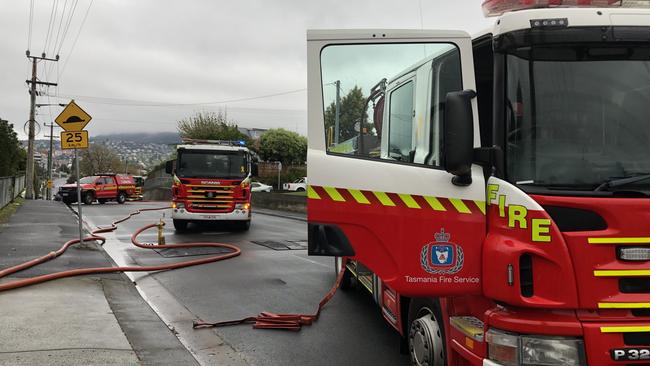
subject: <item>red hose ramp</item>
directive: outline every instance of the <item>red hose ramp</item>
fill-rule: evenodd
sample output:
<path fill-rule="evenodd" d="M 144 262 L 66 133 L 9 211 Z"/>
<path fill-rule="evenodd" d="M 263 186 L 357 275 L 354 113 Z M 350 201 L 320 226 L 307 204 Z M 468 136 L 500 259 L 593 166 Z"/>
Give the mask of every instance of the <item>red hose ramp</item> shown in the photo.
<path fill-rule="evenodd" d="M 237 320 L 216 322 L 212 323 L 200 321 L 193 321 L 193 329 L 216 327 L 221 327 L 244 324 L 252 324 L 254 329 L 276 329 L 298 331 L 305 325 L 309 325 L 318 320 L 322 310 L 335 294 L 339 287 L 346 270 L 341 270 L 338 275 L 334 284 L 325 296 L 321 300 L 314 314 L 277 314 L 269 312 L 263 312 L 258 315 Z M 344 269 L 348 259 L 344 258 L 342 268 Z"/>

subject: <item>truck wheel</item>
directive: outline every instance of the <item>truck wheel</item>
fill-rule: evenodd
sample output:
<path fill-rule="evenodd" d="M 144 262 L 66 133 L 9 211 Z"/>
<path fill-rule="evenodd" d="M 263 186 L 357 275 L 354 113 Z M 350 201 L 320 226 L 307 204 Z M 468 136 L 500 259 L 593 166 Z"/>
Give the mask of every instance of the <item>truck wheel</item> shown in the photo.
<path fill-rule="evenodd" d="M 99 204 L 105 204 L 107 202 L 106 199 L 98 199 Z"/>
<path fill-rule="evenodd" d="M 251 221 L 252 220 L 248 220 L 244 221 L 236 221 L 233 223 L 233 227 L 234 227 L 236 231 L 247 231 L 250 229 Z"/>
<path fill-rule="evenodd" d="M 173 222 L 174 227 L 176 231 L 181 232 L 185 231 L 187 230 L 188 222 L 189 221 L 183 220 L 174 219 Z"/>
<path fill-rule="evenodd" d="M 124 192 L 119 192 L 116 200 L 118 204 L 124 204 L 126 200 L 126 194 L 125 196 Z"/>
<path fill-rule="evenodd" d="M 408 348 L 412 365 L 442 366 L 445 365 L 444 336 L 444 328 L 441 318 L 440 306 L 436 300 L 415 298 L 411 300 L 409 308 L 408 323 Z"/>
<path fill-rule="evenodd" d="M 86 192 L 83 196 L 83 203 L 87 205 L 91 205 L 92 204 L 94 200 L 94 196 L 92 192 Z"/>
<path fill-rule="evenodd" d="M 351 289 L 353 286 L 353 276 L 351 272 L 347 267 L 343 269 L 342 266 L 343 262 L 342 257 L 334 257 L 335 263 L 335 274 L 337 278 L 341 270 L 344 270 L 345 272 L 341 281 L 339 288 L 344 291 Z"/>

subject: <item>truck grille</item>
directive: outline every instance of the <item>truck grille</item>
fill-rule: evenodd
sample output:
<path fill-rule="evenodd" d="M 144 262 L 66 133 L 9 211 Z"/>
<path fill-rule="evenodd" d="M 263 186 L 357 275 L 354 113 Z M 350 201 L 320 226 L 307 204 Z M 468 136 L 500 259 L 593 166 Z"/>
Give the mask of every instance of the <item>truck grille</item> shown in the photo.
<path fill-rule="evenodd" d="M 187 195 L 188 203 L 187 211 L 220 212 L 231 212 L 234 208 L 234 190 L 236 185 L 220 186 L 188 185 Z"/>

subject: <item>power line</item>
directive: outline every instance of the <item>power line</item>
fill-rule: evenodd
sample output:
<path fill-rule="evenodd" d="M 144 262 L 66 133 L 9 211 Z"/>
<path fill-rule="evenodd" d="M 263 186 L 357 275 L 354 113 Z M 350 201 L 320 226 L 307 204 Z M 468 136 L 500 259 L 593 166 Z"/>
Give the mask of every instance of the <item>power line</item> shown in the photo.
<path fill-rule="evenodd" d="M 51 13 L 48 25 L 48 28 L 43 49 L 43 53 L 45 53 L 50 39 L 50 35 L 52 26 L 55 22 L 56 14 L 58 10 L 58 0 L 53 0 Z"/>
<path fill-rule="evenodd" d="M 30 3 L 29 21 L 28 38 L 28 44 L 27 49 L 30 50 L 31 48 L 32 31 L 33 23 L 34 2 L 34 0 L 31 0 Z"/>
<path fill-rule="evenodd" d="M 74 0 L 74 4 L 72 6 L 71 11 L 65 26 L 62 38 L 57 51 L 56 54 L 59 54 L 61 50 L 63 45 L 74 16 L 75 11 L 78 3 L 78 0 Z"/>
<path fill-rule="evenodd" d="M 76 36 L 69 53 L 68 54 L 65 61 L 60 73 L 58 75 L 57 79 L 60 79 L 62 74 L 65 72 L 66 67 L 76 45 L 82 30 L 84 26 L 89 13 L 90 9 L 93 4 L 94 0 L 91 0 L 83 18 L 82 22 Z"/>
<path fill-rule="evenodd" d="M 298 89 L 263 95 L 257 96 L 226 100 L 205 102 L 185 103 L 168 103 L 152 101 L 147 101 L 102 97 L 60 94 L 59 97 L 65 97 L 73 99 L 83 100 L 88 103 L 109 105 L 131 107 L 171 107 L 196 106 L 222 104 L 233 103 L 268 98 L 285 95 L 293 94 L 306 91 L 306 87 L 301 89 Z"/>
<path fill-rule="evenodd" d="M 53 54 L 56 49 L 56 46 L 58 43 L 60 33 L 65 16 L 68 0 L 65 0 L 64 2 L 58 29 L 56 35 L 55 42 L 54 40 L 52 52 Z"/>

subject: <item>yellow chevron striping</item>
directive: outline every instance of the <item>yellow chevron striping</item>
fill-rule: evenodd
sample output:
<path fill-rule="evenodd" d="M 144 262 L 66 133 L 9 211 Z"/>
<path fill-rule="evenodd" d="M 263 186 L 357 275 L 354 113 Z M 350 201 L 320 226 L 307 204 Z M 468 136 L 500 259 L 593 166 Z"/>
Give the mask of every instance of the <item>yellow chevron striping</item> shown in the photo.
<path fill-rule="evenodd" d="M 594 270 L 594 276 L 599 277 L 633 277 L 646 276 L 650 276 L 650 270 Z"/>
<path fill-rule="evenodd" d="M 333 201 L 341 202 L 345 202 L 345 200 L 337 190 L 336 188 L 332 187 L 323 187 L 326 192 L 330 197 Z"/>
<path fill-rule="evenodd" d="M 598 238 L 588 238 L 588 243 L 591 244 L 650 244 L 650 237 L 617 237 L 619 238 L 611 237 L 600 237 Z"/>
<path fill-rule="evenodd" d="M 360 190 L 350 189 L 348 189 L 349 194 L 350 193 L 357 203 L 364 204 L 370 204 L 370 202 L 364 195 Z"/>
<path fill-rule="evenodd" d="M 483 214 L 485 215 L 486 213 L 486 203 L 485 201 L 481 201 L 475 200 L 474 202 L 475 204 L 482 213 Z"/>
<path fill-rule="evenodd" d="M 641 302 L 635 303 L 609 303 L 605 302 L 607 303 L 598 303 L 598 307 L 602 309 L 646 309 L 650 308 L 650 303 L 645 303 Z"/>
<path fill-rule="evenodd" d="M 650 332 L 650 325 L 645 325 L 643 326 L 618 326 L 600 327 L 600 331 L 603 333 L 619 333 L 642 332 Z"/>
<path fill-rule="evenodd" d="M 373 193 L 382 204 L 382 205 L 387 206 L 395 206 L 395 204 L 386 193 L 382 192 L 373 192 Z"/>
<path fill-rule="evenodd" d="M 320 195 L 311 187 L 313 186 L 307 186 L 307 194 L 308 198 L 313 199 L 321 199 Z"/>
<path fill-rule="evenodd" d="M 456 209 L 458 212 L 467 214 L 471 213 L 471 211 L 465 204 L 461 199 L 453 198 L 448 198 L 449 200 Z"/>
<path fill-rule="evenodd" d="M 416 209 L 420 209 L 421 208 L 419 205 L 411 195 L 407 194 L 398 194 L 398 195 L 407 207 Z"/>
<path fill-rule="evenodd" d="M 433 210 L 440 211 L 446 211 L 446 209 L 436 197 L 428 196 L 424 196 L 424 198 L 429 204 Z"/>

